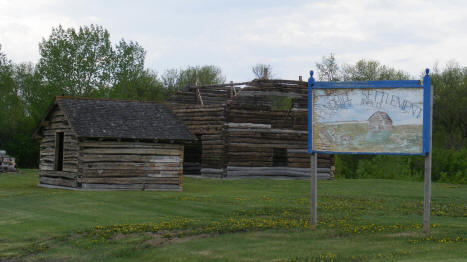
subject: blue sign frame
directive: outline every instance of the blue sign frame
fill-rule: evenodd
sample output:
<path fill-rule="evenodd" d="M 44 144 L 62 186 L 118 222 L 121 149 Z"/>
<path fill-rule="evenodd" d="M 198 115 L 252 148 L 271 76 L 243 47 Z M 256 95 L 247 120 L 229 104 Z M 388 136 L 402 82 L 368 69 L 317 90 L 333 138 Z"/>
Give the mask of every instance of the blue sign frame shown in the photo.
<path fill-rule="evenodd" d="M 425 69 L 426 74 L 423 80 L 423 84 L 418 80 L 400 80 L 392 81 L 388 80 L 378 81 L 354 81 L 332 82 L 315 81 L 313 77 L 314 72 L 310 70 L 310 77 L 308 81 L 308 153 L 311 154 L 315 153 L 336 154 L 356 154 L 389 155 L 425 155 L 429 152 L 430 130 L 431 108 L 430 110 L 431 98 L 431 80 L 429 74 L 429 69 Z M 312 117 L 313 113 L 312 100 L 312 93 L 313 89 L 342 89 L 345 88 L 350 88 L 354 89 L 367 88 L 423 88 L 423 136 L 422 153 L 401 153 L 357 152 L 343 152 L 321 151 L 313 150 L 312 145 L 313 138 L 312 127 Z"/>

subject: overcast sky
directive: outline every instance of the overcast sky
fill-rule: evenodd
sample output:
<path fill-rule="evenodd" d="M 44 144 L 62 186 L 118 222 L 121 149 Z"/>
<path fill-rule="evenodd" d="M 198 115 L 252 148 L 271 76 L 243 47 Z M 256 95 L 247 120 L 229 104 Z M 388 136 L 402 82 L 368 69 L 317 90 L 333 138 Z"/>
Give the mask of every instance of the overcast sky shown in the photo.
<path fill-rule="evenodd" d="M 353 63 L 362 58 L 377 59 L 382 63 L 408 72 L 418 77 L 426 67 L 432 67 L 437 61 L 441 66 L 452 59 L 465 66 L 467 62 L 467 0 L 439 0 L 433 1 L 399 0 L 376 1 L 364 0 L 307 1 L 295 0 L 282 1 L 272 0 L 251 0 L 223 1 L 219 0 L 113 1 L 84 0 L 78 1 L 41 0 L 31 1 L 0 0 L 0 42 L 3 52 L 15 62 L 38 62 L 38 42 L 51 34 L 51 28 L 60 24 L 65 27 L 77 27 L 81 25 L 98 24 L 109 30 L 113 43 L 122 38 L 139 42 L 147 51 L 146 66 L 161 73 L 170 68 L 182 68 L 188 65 L 202 65 L 211 64 L 220 66 L 229 81 L 247 81 L 252 79 L 251 66 L 257 63 L 271 64 L 275 78 L 296 79 L 302 74 L 306 79 L 308 70 L 316 68 L 315 63 L 320 61 L 321 57 L 334 53 L 339 63 Z"/>

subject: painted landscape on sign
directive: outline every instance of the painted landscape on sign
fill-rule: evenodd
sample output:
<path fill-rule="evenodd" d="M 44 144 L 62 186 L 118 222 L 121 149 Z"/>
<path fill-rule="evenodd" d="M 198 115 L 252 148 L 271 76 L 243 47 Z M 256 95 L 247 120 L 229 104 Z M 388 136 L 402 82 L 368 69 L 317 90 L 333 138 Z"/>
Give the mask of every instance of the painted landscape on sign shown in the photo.
<path fill-rule="evenodd" d="M 314 151 L 369 153 L 403 153 L 416 154 L 422 152 L 423 130 L 423 88 L 343 88 L 337 89 L 313 89 L 313 108 L 312 121 L 313 147 Z"/>

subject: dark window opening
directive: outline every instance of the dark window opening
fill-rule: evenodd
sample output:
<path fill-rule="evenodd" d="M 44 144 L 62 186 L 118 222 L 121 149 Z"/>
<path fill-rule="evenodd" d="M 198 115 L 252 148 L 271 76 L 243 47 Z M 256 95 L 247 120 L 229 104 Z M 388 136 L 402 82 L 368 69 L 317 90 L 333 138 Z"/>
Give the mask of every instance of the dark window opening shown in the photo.
<path fill-rule="evenodd" d="M 273 166 L 287 166 L 287 149 L 285 148 L 274 148 L 273 151 Z"/>
<path fill-rule="evenodd" d="M 199 175 L 200 175 L 201 171 L 202 148 L 201 135 L 196 135 L 198 139 L 198 140 L 184 146 L 184 155 L 183 170 L 184 174 Z"/>
<path fill-rule="evenodd" d="M 55 153 L 55 170 L 58 171 L 63 171 L 63 167 L 64 149 L 64 134 L 63 132 L 60 132 L 56 133 Z"/>

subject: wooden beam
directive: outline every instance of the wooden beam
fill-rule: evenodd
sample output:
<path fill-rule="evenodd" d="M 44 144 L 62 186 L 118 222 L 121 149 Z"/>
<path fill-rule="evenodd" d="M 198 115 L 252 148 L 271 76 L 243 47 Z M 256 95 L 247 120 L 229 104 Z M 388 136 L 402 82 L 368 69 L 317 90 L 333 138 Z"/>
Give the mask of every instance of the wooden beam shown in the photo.
<path fill-rule="evenodd" d="M 202 106 L 204 105 L 202 97 L 200 93 L 199 88 L 197 88 L 196 91 L 196 95 L 200 105 Z"/>
<path fill-rule="evenodd" d="M 230 89 L 231 93 L 231 97 L 235 96 L 237 95 L 236 90 L 234 86 L 234 85 L 233 81 L 230 81 L 231 88 L 230 86 L 231 90 Z"/>
<path fill-rule="evenodd" d="M 263 75 L 262 79 L 265 80 L 267 79 L 268 73 L 268 68 L 264 68 Z"/>
<path fill-rule="evenodd" d="M 430 223 L 431 201 L 431 177 L 432 155 L 432 141 L 433 109 L 433 87 L 431 87 L 430 100 L 430 112 L 429 147 L 429 151 L 425 157 L 424 183 L 424 202 L 423 231 L 427 233 L 430 231 Z"/>
<path fill-rule="evenodd" d="M 310 170 L 311 174 L 311 179 L 310 204 L 310 229 L 313 229 L 312 230 L 316 229 L 317 221 L 317 162 L 318 154 L 314 153 L 310 156 L 311 166 Z"/>

